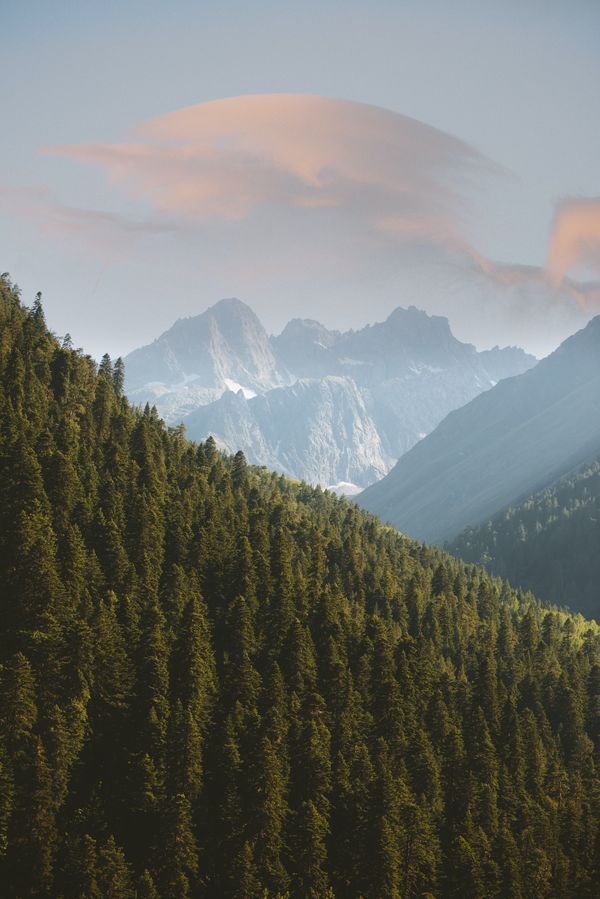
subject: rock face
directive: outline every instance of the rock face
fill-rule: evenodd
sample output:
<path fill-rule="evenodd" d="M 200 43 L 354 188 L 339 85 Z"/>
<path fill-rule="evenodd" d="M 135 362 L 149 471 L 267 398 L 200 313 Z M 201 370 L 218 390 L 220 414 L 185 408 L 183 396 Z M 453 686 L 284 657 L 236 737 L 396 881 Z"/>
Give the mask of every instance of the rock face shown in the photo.
<path fill-rule="evenodd" d="M 528 370 L 536 361 L 517 347 L 480 352 L 453 337 L 447 319 L 429 315 L 413 307 L 396 309 L 385 322 L 342 333 L 329 330 L 314 320 L 293 319 L 279 336 L 270 338 L 251 309 L 238 300 L 223 300 L 199 316 L 179 321 L 150 346 L 135 351 L 126 358 L 126 389 L 132 401 L 154 403 L 169 423 L 184 422 L 190 437 L 201 440 L 212 434 L 222 446 L 232 451 L 243 450 L 250 462 L 266 465 L 290 476 L 353 493 L 383 477 L 400 456 L 431 431 L 449 411 L 462 405 L 506 376 Z"/>
<path fill-rule="evenodd" d="M 276 370 L 276 362 L 268 336 L 261 323 L 250 307 L 236 298 L 222 300 L 201 315 L 179 320 L 153 343 L 134 351 L 125 358 L 127 393 L 133 401 L 155 403 L 168 420 L 175 420 L 198 405 L 212 401 L 229 389 L 237 390 L 241 388 L 250 396 L 284 383 Z"/>
<path fill-rule="evenodd" d="M 369 411 L 364 394 L 350 378 L 329 376 L 319 380 L 300 379 L 293 386 L 276 389 L 247 400 L 240 390 L 236 395 L 229 391 L 219 401 L 200 408 L 183 420 L 190 439 L 200 439 L 211 432 L 223 447 L 233 452 L 241 447 L 249 460 L 259 462 L 288 476 L 327 486 L 343 481 L 352 484 L 370 483 L 383 477 L 395 460 L 386 450 L 376 425 Z"/>
<path fill-rule="evenodd" d="M 600 453 L 600 319 L 599 315 L 530 371 L 504 380 L 463 407 L 449 414 L 433 432 L 404 455 L 385 478 L 361 494 L 359 503 L 412 536 L 430 542 L 441 543 L 454 537 L 466 527 L 478 525 L 503 509 L 552 484 L 577 465 L 594 458 Z"/>

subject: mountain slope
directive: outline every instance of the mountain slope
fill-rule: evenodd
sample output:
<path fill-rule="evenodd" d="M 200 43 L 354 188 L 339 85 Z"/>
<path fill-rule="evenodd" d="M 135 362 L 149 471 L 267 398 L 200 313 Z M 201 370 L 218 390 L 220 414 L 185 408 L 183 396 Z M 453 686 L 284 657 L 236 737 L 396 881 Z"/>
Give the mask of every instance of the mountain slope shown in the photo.
<path fill-rule="evenodd" d="M 478 524 L 501 509 L 552 483 L 575 466 L 595 456 L 600 448 L 600 319 L 599 315 L 534 368 L 519 377 L 508 378 L 464 407 L 452 413 L 424 440 L 402 457 L 386 478 L 360 495 L 360 504 L 415 537 L 432 542 L 448 540 L 468 526 Z"/>
<path fill-rule="evenodd" d="M 246 465 L 242 456 L 222 458 L 211 441 L 197 446 L 165 427 L 152 410 L 132 409 L 122 394 L 121 370 L 105 356 L 98 370 L 92 359 L 59 344 L 45 327 L 41 307 L 25 310 L 4 279 L 0 284 L 0 769 L 0 880 L 5 896 L 201 899 L 337 897 L 341 898 L 523 896 L 535 883 L 538 894 L 587 899 L 597 896 L 598 870 L 600 725 L 600 630 L 580 617 L 549 611 L 478 570 L 400 536 L 345 501 Z"/>
<path fill-rule="evenodd" d="M 600 618 L 600 462 L 596 461 L 528 499 L 518 506 L 509 508 L 482 525 L 465 530 L 447 547 L 450 552 L 468 561 L 483 564 L 493 573 L 508 579 L 517 586 L 531 590 L 546 601 L 565 604 L 591 617 Z"/>
<path fill-rule="evenodd" d="M 386 478 L 361 495 L 360 504 L 413 536 L 432 542 L 442 542 L 455 536 L 466 526 L 476 525 L 505 507 L 552 483 L 575 466 L 594 457 L 600 450 L 600 317 L 596 317 L 582 330 L 567 340 L 552 354 L 526 373 L 505 380 L 464 407 L 450 414 L 430 435 L 402 457 Z"/>
<path fill-rule="evenodd" d="M 495 349 L 481 353 L 454 338 L 446 318 L 429 316 L 413 307 L 396 309 L 385 322 L 344 333 L 328 330 L 315 321 L 295 319 L 271 342 L 250 309 L 235 299 L 218 303 L 201 316 L 178 322 L 155 343 L 126 357 L 127 395 L 136 403 L 151 402 L 170 423 L 184 421 L 192 437 L 203 440 L 211 433 L 221 445 L 233 451 L 241 448 L 251 461 L 322 486 L 350 481 L 350 486 L 364 487 L 383 476 L 398 458 L 439 423 L 444 416 L 494 384 L 501 377 L 528 369 L 536 361 L 518 348 Z M 226 391 L 241 392 L 249 404 L 231 398 Z M 263 399 L 274 388 L 277 392 L 267 400 Z"/>

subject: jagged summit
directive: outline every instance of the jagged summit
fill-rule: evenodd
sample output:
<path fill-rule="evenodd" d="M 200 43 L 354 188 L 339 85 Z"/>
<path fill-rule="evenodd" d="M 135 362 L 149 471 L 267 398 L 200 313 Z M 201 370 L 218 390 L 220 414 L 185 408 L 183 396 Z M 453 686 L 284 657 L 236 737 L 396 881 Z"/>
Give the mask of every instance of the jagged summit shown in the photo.
<path fill-rule="evenodd" d="M 267 389 L 280 383 L 276 370 L 276 364 L 267 333 L 256 315 L 250 307 L 237 298 L 227 298 L 220 301 L 199 315 L 179 320 L 150 345 L 133 352 L 126 357 L 127 389 L 134 399 L 139 391 L 154 385 L 154 392 L 159 395 L 183 388 L 189 391 L 191 384 L 204 393 L 197 398 L 205 402 L 216 397 L 233 384 L 241 386 L 250 391 Z"/>
<path fill-rule="evenodd" d="M 479 352 L 454 337 L 446 317 L 430 315 L 414 306 L 395 308 L 386 321 L 343 332 L 329 329 L 314 319 L 293 318 L 279 335 L 270 338 L 252 308 L 236 297 L 224 298 L 198 315 L 181 319 L 151 344 L 126 357 L 127 394 L 137 403 L 153 402 L 169 423 L 185 422 L 191 436 L 201 439 L 210 433 L 231 450 L 243 449 L 249 460 L 322 485 L 351 482 L 361 488 L 386 474 L 397 458 L 438 424 L 443 416 L 506 376 L 524 371 L 536 361 L 521 350 Z"/>
<path fill-rule="evenodd" d="M 325 346 L 332 346 L 341 336 L 341 332 L 336 330 L 329 330 L 323 324 L 318 321 L 313 319 L 293 318 L 285 326 L 280 335 L 271 339 L 276 343 L 281 343 L 291 339 L 297 340 L 300 339 L 312 340 L 316 342 L 320 342 Z"/>
<path fill-rule="evenodd" d="M 214 319 L 225 324 L 243 320 L 255 322 L 260 326 L 260 321 L 251 307 L 241 300 L 235 297 L 221 299 L 201 312 L 196 314 L 178 318 L 172 326 L 152 342 L 157 343 L 167 336 L 182 328 L 198 327 L 202 328 L 207 321 Z"/>

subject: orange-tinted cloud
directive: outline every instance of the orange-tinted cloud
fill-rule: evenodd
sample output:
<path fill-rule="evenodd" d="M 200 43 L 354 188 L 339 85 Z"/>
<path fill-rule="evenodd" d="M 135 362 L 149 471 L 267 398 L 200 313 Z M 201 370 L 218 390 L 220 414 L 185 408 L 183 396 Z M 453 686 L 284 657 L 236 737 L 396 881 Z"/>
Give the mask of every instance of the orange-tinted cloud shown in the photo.
<path fill-rule="evenodd" d="M 567 273 L 575 269 L 589 269 L 600 271 L 600 197 L 594 198 L 565 199 L 558 204 L 554 219 L 547 260 L 547 269 L 555 284 L 559 283 Z"/>
<path fill-rule="evenodd" d="M 46 188 L 16 188 L 0 185 L 0 209 L 35 226 L 47 237 L 64 239 L 84 245 L 87 250 L 104 261 L 114 261 L 115 257 L 126 256 L 140 236 L 159 234 L 175 226 L 147 220 L 133 219 L 111 212 L 73 207 L 63 204 Z"/>
<path fill-rule="evenodd" d="M 528 289 L 532 291 L 543 290 L 548 297 L 552 297 L 555 301 L 564 303 L 565 299 L 576 302 L 582 309 L 589 309 L 593 310 L 600 307 L 600 284 L 594 281 L 578 282 L 566 276 L 561 277 L 558 282 L 547 269 L 534 266 L 499 263 L 494 262 L 472 251 L 470 255 L 476 266 L 490 281 L 499 286 L 507 288 L 515 287 Z"/>
<path fill-rule="evenodd" d="M 403 240 L 416 238 L 451 243 L 462 240 L 462 220 L 466 212 L 465 193 L 470 179 L 484 170 L 491 171 L 494 166 L 464 142 L 408 117 L 365 104 L 306 95 L 255 95 L 201 103 L 143 123 L 134 130 L 131 141 L 118 144 L 71 145 L 46 148 L 50 152 L 105 166 L 113 183 L 132 195 L 150 201 L 159 213 L 192 221 L 222 220 L 241 221 L 266 208 L 318 214 L 323 210 L 335 210 L 370 230 Z"/>
<path fill-rule="evenodd" d="M 278 288 L 301 294 L 307 314 L 320 315 L 323 294 L 337 297 L 330 304 L 346 305 L 348 297 L 384 286 L 394 285 L 395 302 L 415 302 L 432 312 L 448 314 L 463 338 L 475 340 L 492 329 L 498 341 L 519 342 L 521 334 L 529 334 L 528 343 L 540 355 L 585 322 L 599 301 L 599 286 L 552 275 L 550 269 L 497 264 L 484 257 L 467 236 L 476 232 L 470 200 L 500 169 L 462 141 L 405 116 L 361 103 L 302 95 L 256 95 L 201 103 L 140 124 L 121 143 L 56 146 L 45 150 L 103 168 L 117 195 L 124 193 L 143 212 L 133 219 L 55 205 L 44 211 L 46 229 L 95 244 L 122 258 L 134 239 L 152 229 L 178 231 L 167 250 L 194 273 L 195 283 L 216 285 L 215 292 L 269 298 L 273 306 Z M 564 255 L 551 248 L 551 259 L 561 258 L 562 276 L 590 241 L 564 229 L 566 206 L 559 208 L 555 237 Z M 567 232 L 578 252 L 564 253 Z"/>

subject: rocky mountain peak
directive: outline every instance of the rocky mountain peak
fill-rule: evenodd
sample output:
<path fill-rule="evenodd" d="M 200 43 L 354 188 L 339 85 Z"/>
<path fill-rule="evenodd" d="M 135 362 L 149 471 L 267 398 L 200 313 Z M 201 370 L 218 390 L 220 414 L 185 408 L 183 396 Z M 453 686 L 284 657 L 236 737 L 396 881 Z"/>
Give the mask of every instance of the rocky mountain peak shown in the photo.
<path fill-rule="evenodd" d="M 430 315 L 412 305 L 407 308 L 397 307 L 384 322 L 373 327 L 380 330 L 385 329 L 387 333 L 392 333 L 394 338 L 406 346 L 416 347 L 428 347 L 435 343 L 436 350 L 442 347 L 453 346 L 460 343 L 453 335 L 447 318 L 439 315 Z M 461 346 L 475 350 L 470 344 L 461 344 Z"/>
<path fill-rule="evenodd" d="M 340 333 L 312 319 L 296 318 L 289 322 L 280 335 L 270 338 L 252 309 L 235 297 L 220 300 L 200 315 L 180 320 L 153 343 L 126 358 L 127 391 L 135 403 L 154 402 L 170 424 L 184 420 L 191 436 L 200 439 L 211 433 L 231 450 L 243 449 L 249 460 L 325 485 L 349 481 L 362 488 L 384 474 L 398 457 L 431 431 L 445 414 L 494 384 L 501 377 L 523 371 L 536 361 L 525 355 L 496 350 L 484 355 L 453 337 L 447 318 L 429 315 L 413 306 L 395 308 L 386 321 Z"/>
<path fill-rule="evenodd" d="M 204 389 L 222 392 L 235 384 L 250 390 L 268 389 L 281 383 L 276 371 L 275 359 L 266 330 L 252 309 L 237 298 L 225 298 L 198 315 L 179 320 L 151 344 L 133 352 L 125 360 L 128 391 L 132 391 L 150 384 L 159 384 L 164 391 L 197 382 Z"/>
<path fill-rule="evenodd" d="M 289 321 L 279 336 L 272 339 L 275 341 L 283 343 L 292 340 L 299 340 L 317 343 L 321 343 L 324 346 L 332 346 L 340 336 L 340 331 L 330 331 L 318 321 L 311 319 L 294 318 Z"/>

